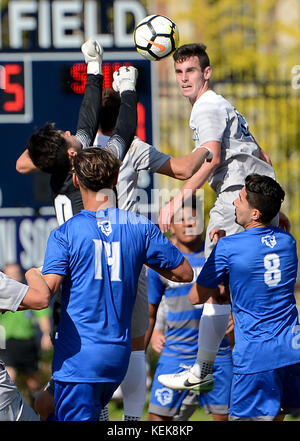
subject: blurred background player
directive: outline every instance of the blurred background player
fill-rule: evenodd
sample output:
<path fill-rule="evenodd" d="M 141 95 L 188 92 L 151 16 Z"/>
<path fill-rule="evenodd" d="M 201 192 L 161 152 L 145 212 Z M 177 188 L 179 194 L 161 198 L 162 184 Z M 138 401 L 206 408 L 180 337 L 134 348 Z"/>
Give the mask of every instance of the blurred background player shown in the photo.
<path fill-rule="evenodd" d="M 50 299 L 50 292 L 47 285 L 43 279 L 39 270 L 35 269 L 30 269 L 25 275 L 27 285 L 21 283 L 0 272 L 0 314 L 9 311 L 15 312 L 16 311 L 30 308 L 39 310 L 48 307 Z M 39 417 L 35 413 L 32 408 L 27 405 L 14 382 L 10 378 L 4 364 L 0 358 L 0 421 L 39 421 Z"/>
<path fill-rule="evenodd" d="M 219 283 L 229 283 L 232 301 L 232 306 L 235 322 L 235 345 L 233 353 L 234 366 L 230 402 L 230 420 L 283 420 L 285 415 L 292 408 L 300 408 L 300 362 L 299 333 L 300 327 L 294 292 L 297 275 L 298 263 L 296 241 L 289 233 L 270 224 L 279 211 L 285 195 L 279 184 L 270 177 L 253 174 L 246 177 L 245 184 L 238 197 L 234 202 L 236 222 L 245 229 L 240 233 L 221 238 L 206 262 L 189 295 L 192 304 L 203 303 L 210 296 L 215 294 L 214 290 Z"/>
<path fill-rule="evenodd" d="M 148 287 L 150 326 L 147 337 L 149 340 L 156 317 L 157 310 L 162 298 L 164 298 L 158 321 L 159 332 L 156 327 L 157 348 L 161 354 L 156 369 L 153 381 L 149 406 L 149 421 L 185 421 L 190 418 L 199 405 L 204 406 L 205 410 L 213 415 L 214 421 L 226 421 L 228 417 L 229 400 L 232 374 L 232 365 L 231 348 L 229 342 L 225 337 L 221 345 L 213 369 L 215 382 L 213 391 L 206 394 L 202 393 L 198 397 L 194 391 L 177 391 L 162 386 L 158 379 L 159 375 L 169 372 L 177 373 L 194 364 L 197 352 L 199 322 L 202 312 L 203 304 L 196 308 L 190 304 L 188 295 L 192 285 L 176 283 L 170 281 L 149 269 L 147 274 L 148 278 Z M 204 224 L 202 214 L 197 206 L 197 200 L 194 195 L 191 201 L 187 201 L 184 207 L 176 212 L 172 220 L 171 231 L 177 247 L 188 260 L 194 271 L 195 280 L 205 263 L 204 250 L 204 243 L 201 236 Z"/>
<path fill-rule="evenodd" d="M 33 406 L 35 397 L 41 386 L 38 374 L 40 356 L 42 351 L 48 351 L 53 347 L 50 339 L 51 325 L 51 309 L 47 308 L 39 311 L 18 311 L 15 313 L 10 312 L 0 315 L 0 325 L 2 325 L 5 331 L 5 349 L 0 351 L 0 355 L 6 366 L 6 369 L 12 381 L 16 381 L 18 374 L 24 374 L 29 395 L 30 405 Z M 4 267 L 3 272 L 11 278 L 19 282 L 24 282 L 24 278 L 22 270 L 18 263 L 11 263 Z"/>
<path fill-rule="evenodd" d="M 180 158 L 174 158 L 161 152 L 151 145 L 135 137 L 121 165 L 116 189 L 118 208 L 139 212 L 138 195 L 138 184 L 139 172 L 143 170 L 150 170 L 157 173 L 164 174 L 177 179 L 185 179 L 189 177 L 199 168 L 203 161 L 211 156 L 210 151 L 205 148 L 199 149 L 195 152 Z M 132 351 L 128 370 L 121 387 L 124 406 L 124 420 L 139 420 L 142 415 L 145 403 L 146 391 L 146 367 L 144 338 L 148 327 L 148 305 L 147 284 L 144 267 L 139 278 L 137 297 L 132 319 Z M 110 88 L 106 88 L 103 93 L 99 129 L 94 144 L 99 147 L 105 147 L 115 127 L 119 113 L 121 103 L 119 94 Z M 109 416 L 107 407 L 101 414 L 101 420 L 107 420 Z"/>
<path fill-rule="evenodd" d="M 83 44 L 81 49 L 87 64 L 87 80 L 85 92 L 79 113 L 77 128 L 75 137 L 69 132 L 56 129 L 53 124 L 48 124 L 30 137 L 27 148 L 21 155 L 17 161 L 16 167 L 19 172 L 25 174 L 40 170 L 51 174 L 50 182 L 58 224 L 60 225 L 74 215 L 80 212 L 83 207 L 80 191 L 73 185 L 73 161 L 78 151 L 91 145 L 97 133 L 101 111 L 103 77 L 102 72 L 102 66 L 103 50 L 98 41 L 90 39 Z M 131 66 L 114 72 L 114 84 L 120 95 L 120 106 L 117 121 L 106 148 L 122 160 L 136 133 L 137 115 L 137 95 L 135 89 L 137 70 Z M 36 401 L 36 408 L 43 419 L 54 418 L 53 384 L 51 380 Z M 54 336 L 60 317 L 60 296 L 57 295 L 53 306 L 54 330 Z"/>
<path fill-rule="evenodd" d="M 131 326 L 132 312 L 135 301 L 137 281 L 144 263 L 172 280 L 186 282 L 192 281 L 193 273 L 189 263 L 175 247 L 169 243 L 156 226 L 147 219 L 134 213 L 116 208 L 112 188 L 116 185 L 120 162 L 114 155 L 105 149 L 89 148 L 78 153 L 74 160 L 74 184 L 79 187 L 85 209 L 70 219 L 50 234 L 43 267 L 43 274 L 52 294 L 56 293 L 58 286 L 64 281 L 62 289 L 61 316 L 54 348 L 53 370 L 55 406 L 56 418 L 61 421 L 98 421 L 102 409 L 125 376 L 129 361 L 131 346 Z"/>
<path fill-rule="evenodd" d="M 186 44 L 178 48 L 173 55 L 176 80 L 182 95 L 187 98 L 192 106 L 189 124 L 192 131 L 196 149 L 205 146 L 212 150 L 213 158 L 211 162 L 205 162 L 195 174 L 186 182 L 172 201 L 161 209 L 159 220 L 159 224 L 162 231 L 166 231 L 170 225 L 170 220 L 177 207 L 181 207 L 185 192 L 194 192 L 208 182 L 216 194 L 216 200 L 210 211 L 205 243 L 205 257 L 208 257 L 215 243 L 213 232 L 216 227 L 226 231 L 226 236 L 242 231 L 243 227 L 235 223 L 235 218 L 233 202 L 238 196 L 248 174 L 253 173 L 263 174 L 274 178 L 275 174 L 270 159 L 257 143 L 250 131 L 246 119 L 223 97 L 215 93 L 211 88 L 210 81 L 212 74 L 212 70 L 205 46 L 201 44 Z M 181 376 L 183 384 L 187 380 L 189 384 L 193 383 L 197 386 L 214 381 L 211 376 L 213 363 L 221 341 L 226 331 L 231 308 L 229 304 L 217 304 L 214 299 L 209 299 L 204 308 L 199 327 L 199 344 L 197 360 L 192 369 Z M 280 217 L 280 226 L 289 228 L 289 221 L 281 212 Z M 170 376 L 168 383 L 170 387 L 172 381 Z M 208 341 L 207 335 L 212 336 Z M 218 335 L 214 330 L 218 329 Z"/>

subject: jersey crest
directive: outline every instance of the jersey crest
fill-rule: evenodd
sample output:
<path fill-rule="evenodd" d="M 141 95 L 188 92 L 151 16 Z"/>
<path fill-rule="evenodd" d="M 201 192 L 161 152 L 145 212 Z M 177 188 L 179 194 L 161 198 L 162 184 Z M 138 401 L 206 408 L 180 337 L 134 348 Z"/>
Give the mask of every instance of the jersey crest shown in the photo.
<path fill-rule="evenodd" d="M 266 235 L 261 238 L 261 242 L 267 246 L 271 248 L 275 248 L 273 247 L 277 244 L 275 235 Z"/>
<path fill-rule="evenodd" d="M 101 229 L 102 233 L 106 235 L 108 237 L 112 232 L 111 222 L 109 220 L 105 220 L 103 221 L 98 221 L 97 224 L 100 229 Z"/>

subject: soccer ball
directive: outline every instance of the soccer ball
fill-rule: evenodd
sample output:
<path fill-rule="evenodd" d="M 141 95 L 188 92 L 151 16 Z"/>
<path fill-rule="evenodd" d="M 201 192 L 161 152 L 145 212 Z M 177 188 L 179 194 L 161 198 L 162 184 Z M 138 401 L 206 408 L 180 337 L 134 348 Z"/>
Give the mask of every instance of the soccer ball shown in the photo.
<path fill-rule="evenodd" d="M 179 34 L 177 26 L 170 18 L 160 15 L 149 15 L 139 22 L 134 31 L 134 43 L 137 51 L 145 58 L 152 61 L 157 61 L 168 56 L 174 52 L 178 46 L 179 40 Z"/>

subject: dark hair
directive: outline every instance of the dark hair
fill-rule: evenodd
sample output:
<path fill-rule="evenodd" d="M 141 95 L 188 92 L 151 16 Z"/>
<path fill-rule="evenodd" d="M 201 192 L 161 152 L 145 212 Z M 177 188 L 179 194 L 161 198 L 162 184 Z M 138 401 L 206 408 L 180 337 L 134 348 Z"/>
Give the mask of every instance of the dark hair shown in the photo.
<path fill-rule="evenodd" d="M 55 128 L 55 123 L 47 123 L 46 125 L 31 136 L 27 142 L 27 146 L 30 158 L 35 166 L 41 170 L 48 173 L 52 173 L 70 168 L 70 162 L 67 154 L 68 144 L 62 135 L 62 131 Z"/>
<path fill-rule="evenodd" d="M 79 180 L 84 187 L 95 192 L 96 192 L 104 188 L 112 188 L 114 179 L 119 170 L 121 163 L 118 158 L 106 149 L 93 147 L 90 147 L 79 152 L 74 158 L 74 166 L 75 172 Z"/>
<path fill-rule="evenodd" d="M 261 213 L 261 217 L 260 219 L 263 224 L 269 224 L 278 213 L 285 196 L 285 193 L 279 184 L 272 178 L 267 176 L 255 174 L 252 174 L 247 176 L 245 180 L 246 198 L 251 207 L 258 209 Z"/>
<path fill-rule="evenodd" d="M 102 106 L 101 110 L 99 128 L 103 134 L 112 132 L 115 127 L 117 120 L 121 103 L 120 94 L 111 88 L 105 88 L 102 94 Z"/>
<path fill-rule="evenodd" d="M 195 194 L 192 194 L 191 196 L 182 201 L 182 205 L 176 210 L 172 218 L 174 221 L 174 216 L 182 209 L 186 208 L 190 208 L 193 210 L 197 211 L 198 209 L 199 200 Z"/>
<path fill-rule="evenodd" d="M 206 51 L 206 46 L 203 44 L 193 43 L 191 44 L 186 44 L 181 46 L 174 52 L 173 57 L 174 61 L 177 62 L 182 62 L 194 56 L 198 57 L 200 66 L 203 72 L 207 66 L 210 66 L 210 61 Z"/>

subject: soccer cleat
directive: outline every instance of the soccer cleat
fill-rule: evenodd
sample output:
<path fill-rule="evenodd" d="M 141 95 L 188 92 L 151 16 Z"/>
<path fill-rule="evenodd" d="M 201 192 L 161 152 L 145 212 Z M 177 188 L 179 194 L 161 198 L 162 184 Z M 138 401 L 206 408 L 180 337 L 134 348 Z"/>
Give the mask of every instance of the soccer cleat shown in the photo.
<path fill-rule="evenodd" d="M 186 370 L 176 374 L 167 374 L 158 376 L 158 381 L 167 387 L 172 389 L 179 390 L 193 390 L 198 393 L 204 392 L 205 393 L 209 392 L 213 389 L 214 385 L 213 376 L 212 374 L 208 374 L 203 378 L 196 377 L 190 370 Z"/>

